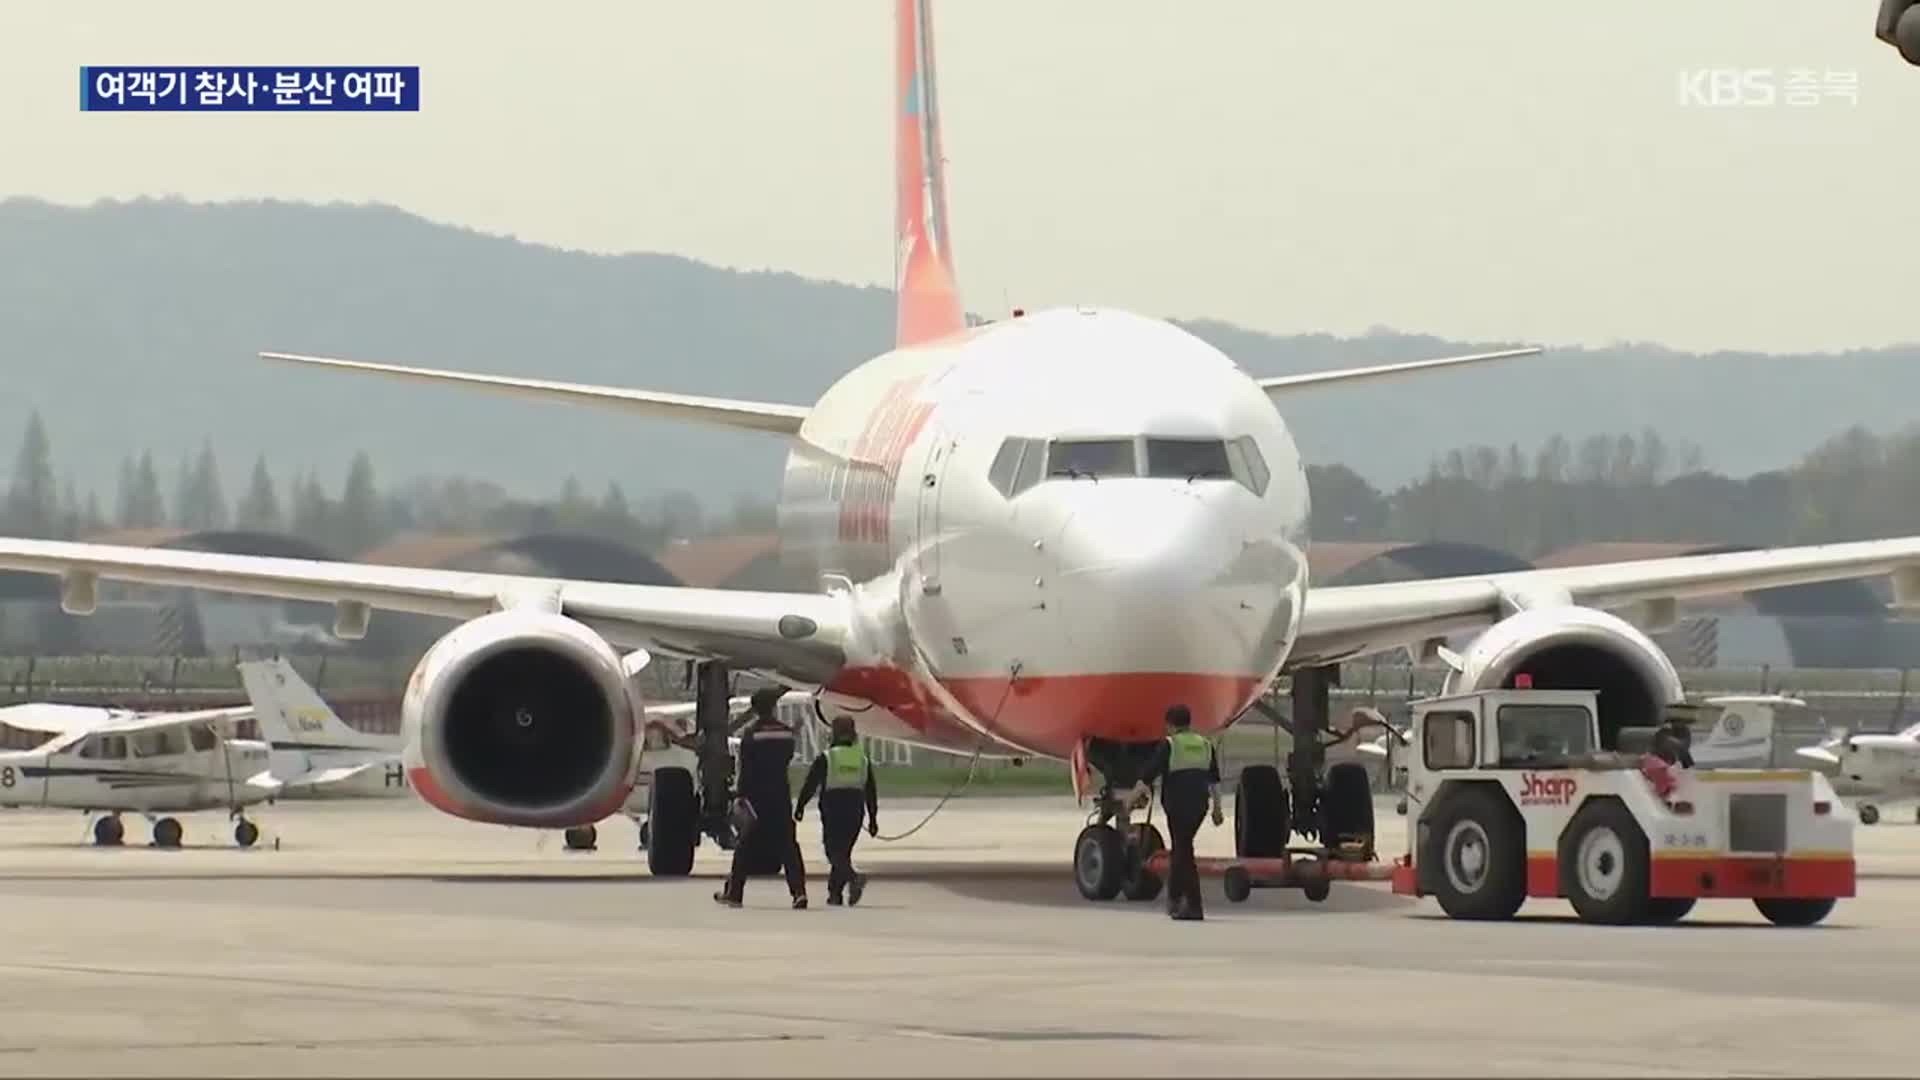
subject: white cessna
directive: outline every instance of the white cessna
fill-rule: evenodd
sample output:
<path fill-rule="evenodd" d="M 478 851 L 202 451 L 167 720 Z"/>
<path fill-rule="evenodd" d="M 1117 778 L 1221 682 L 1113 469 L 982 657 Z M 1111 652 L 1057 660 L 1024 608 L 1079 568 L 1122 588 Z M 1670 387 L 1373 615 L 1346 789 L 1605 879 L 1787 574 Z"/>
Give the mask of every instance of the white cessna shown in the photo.
<path fill-rule="evenodd" d="M 636 782 L 642 708 L 622 661 L 629 649 L 696 661 L 704 819 L 724 814 L 727 672 L 741 669 L 818 694 L 825 708 L 855 715 L 864 734 L 965 752 L 1070 759 L 1083 786 L 1092 766 L 1102 774 L 1101 813 L 1076 841 L 1076 868 L 1123 862 L 1131 833 L 1118 798 L 1157 739 L 1169 704 L 1189 705 L 1198 731 L 1222 730 L 1283 672 L 1292 672 L 1296 719 L 1322 720 L 1333 664 L 1405 645 L 1427 654 L 1450 635 L 1481 628 L 1449 683 L 1453 693 L 1514 684 L 1598 689 L 1606 731 L 1683 695 L 1674 667 L 1642 630 L 1608 609 L 1637 610 L 1644 625 L 1671 617 L 1680 598 L 1891 573 L 1901 602 L 1920 593 L 1920 537 L 1342 588 L 1310 588 L 1307 569 L 1309 494 L 1300 456 L 1278 404 L 1318 388 L 1533 352 L 1529 349 L 1257 379 L 1209 344 L 1167 321 L 1107 309 L 1071 306 L 969 328 L 954 285 L 928 0 L 895 0 L 897 348 L 852 368 L 810 407 L 272 354 L 302 364 L 617 408 L 637 415 L 777 434 L 789 447 L 779 518 L 785 559 L 818 582 L 817 592 L 722 591 L 0 538 L 0 568 L 58 575 L 67 611 L 90 612 L 103 579 L 335 603 L 338 634 L 360 636 L 376 608 L 460 620 L 422 659 L 405 690 L 403 726 L 409 783 L 435 807 L 474 820 L 554 829 L 594 822 L 621 807 Z M 652 865 L 666 874 L 690 868 L 693 831 L 658 804 L 673 767 L 656 772 Z M 1268 783 L 1247 791 L 1240 813 L 1269 820 L 1286 793 Z M 696 812 L 675 796 L 673 814 Z"/>
<path fill-rule="evenodd" d="M 253 715 L 248 707 L 144 714 L 109 708 L 31 702 L 0 709 L 0 724 L 53 737 L 34 749 L 0 752 L 0 805 L 73 809 L 102 814 L 92 825 L 93 842 L 100 846 L 119 846 L 124 840 L 123 812 L 137 812 L 150 818 L 155 847 L 178 848 L 184 838 L 181 823 L 170 814 L 225 808 L 235 820 L 234 839 L 240 847 L 250 847 L 259 837 L 258 827 L 244 816 L 243 807 L 266 800 L 270 792 L 248 781 L 268 768 L 268 748 L 264 742 L 230 737 L 231 727 Z"/>
<path fill-rule="evenodd" d="M 1893 733 L 1853 734 L 1842 730 L 1818 746 L 1800 748 L 1796 753 L 1803 764 L 1826 773 L 1839 795 L 1859 798 L 1854 808 L 1861 824 L 1872 825 L 1880 821 L 1879 803 L 1920 798 L 1920 723 Z M 1920 822 L 1920 809 L 1916 809 L 1916 820 Z"/>

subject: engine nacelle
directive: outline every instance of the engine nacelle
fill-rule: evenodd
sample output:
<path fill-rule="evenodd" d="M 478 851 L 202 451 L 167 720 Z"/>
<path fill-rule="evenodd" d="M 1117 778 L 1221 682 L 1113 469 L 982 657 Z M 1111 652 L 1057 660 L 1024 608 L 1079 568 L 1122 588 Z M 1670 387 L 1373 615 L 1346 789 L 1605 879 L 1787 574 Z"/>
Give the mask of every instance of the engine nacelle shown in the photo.
<path fill-rule="evenodd" d="M 640 748 L 638 726 L 644 710 L 620 657 L 602 637 L 573 619 L 547 612 L 502 611 L 471 620 L 443 636 L 423 657 L 409 681 L 403 703 L 407 764 L 416 790 L 433 805 L 456 816 L 497 824 L 558 828 L 599 821 L 620 808 L 634 787 Z"/>
<path fill-rule="evenodd" d="M 1463 693 L 1514 687 L 1520 674 L 1529 675 L 1533 688 L 1597 690 L 1602 747 L 1611 748 L 1620 727 L 1658 723 L 1665 706 L 1685 699 L 1680 677 L 1665 653 L 1639 629 L 1607 612 L 1573 605 L 1530 609 L 1498 622 L 1477 638 L 1462 657 L 1459 669 L 1447 676 L 1445 693 Z"/>

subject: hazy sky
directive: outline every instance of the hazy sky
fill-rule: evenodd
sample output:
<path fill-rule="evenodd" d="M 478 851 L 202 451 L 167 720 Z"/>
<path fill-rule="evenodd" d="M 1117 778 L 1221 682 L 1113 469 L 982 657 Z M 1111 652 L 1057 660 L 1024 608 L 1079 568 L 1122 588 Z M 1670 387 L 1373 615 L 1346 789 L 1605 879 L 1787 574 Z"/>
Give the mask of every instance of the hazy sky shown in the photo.
<path fill-rule="evenodd" d="M 1212 316 L 1271 331 L 1356 333 L 1377 325 L 1471 339 L 1524 339 L 1555 343 L 1655 340 L 1686 348 L 1835 349 L 1920 339 L 1920 273 L 1907 257 L 1920 210 L 1920 75 L 1870 34 L 1876 0 L 1456 0 L 1419 4 L 1308 3 L 1303 0 L 946 0 L 935 5 L 957 268 L 974 310 L 1088 301 L 1175 316 Z M 878 0 L 639 2 L 59 3 L 15 0 L 0 7 L 0 191 L 75 203 L 146 194 L 388 202 L 431 218 L 573 249 L 673 251 L 715 263 L 868 283 L 890 279 L 891 3 Z M 111 115 L 78 111 L 78 67 L 86 63 L 421 64 L 424 108 L 416 115 Z M 1703 68 L 1769 69 L 1782 88 L 1794 69 L 1857 75 L 1857 102 L 1720 108 L 1681 104 L 1681 72 Z"/>

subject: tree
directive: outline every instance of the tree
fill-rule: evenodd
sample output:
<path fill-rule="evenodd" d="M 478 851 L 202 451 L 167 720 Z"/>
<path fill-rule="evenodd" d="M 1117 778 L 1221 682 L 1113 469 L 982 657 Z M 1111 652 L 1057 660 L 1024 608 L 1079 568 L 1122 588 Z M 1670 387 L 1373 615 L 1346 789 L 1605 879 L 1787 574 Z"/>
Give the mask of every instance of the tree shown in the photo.
<path fill-rule="evenodd" d="M 317 477 L 310 473 L 296 480 L 292 505 L 290 528 L 293 534 L 310 542 L 325 545 L 331 538 L 333 508 Z"/>
<path fill-rule="evenodd" d="M 7 528 L 17 535 L 40 538 L 53 538 L 59 530 L 59 503 L 51 463 L 49 441 L 39 413 L 35 410 L 30 418 L 5 499 L 5 516 Z"/>
<path fill-rule="evenodd" d="M 275 487 L 263 456 L 256 459 L 248 489 L 237 508 L 237 526 L 242 529 L 261 532 L 278 531 L 283 527 L 282 515 Z"/>
<path fill-rule="evenodd" d="M 123 528 L 143 529 L 159 527 L 167 523 L 159 479 L 150 452 L 144 452 L 136 464 L 125 475 L 123 493 L 120 500 L 119 524 Z"/>
<path fill-rule="evenodd" d="M 1309 488 L 1311 509 L 1310 536 L 1332 540 L 1347 540 L 1379 536 L 1387 525 L 1389 503 L 1380 493 L 1350 468 L 1342 465 L 1308 466 L 1305 470 Z"/>
<path fill-rule="evenodd" d="M 381 537 L 381 516 L 371 460 L 363 450 L 356 454 L 350 466 L 332 534 L 342 551 L 356 554 L 371 549 Z"/>
<path fill-rule="evenodd" d="M 176 517 L 177 523 L 183 528 L 200 531 L 224 528 L 227 522 L 227 506 L 219 479 L 217 465 L 209 442 L 203 442 L 203 446 L 194 464 L 187 472 L 179 492 Z"/>

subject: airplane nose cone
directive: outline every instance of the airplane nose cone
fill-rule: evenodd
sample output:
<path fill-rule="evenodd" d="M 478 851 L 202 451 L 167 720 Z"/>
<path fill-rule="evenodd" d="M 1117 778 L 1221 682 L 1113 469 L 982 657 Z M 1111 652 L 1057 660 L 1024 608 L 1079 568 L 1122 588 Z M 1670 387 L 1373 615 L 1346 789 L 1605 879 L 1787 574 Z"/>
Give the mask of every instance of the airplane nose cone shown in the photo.
<path fill-rule="evenodd" d="M 1150 490 L 1115 482 L 1102 492 L 1086 491 L 1061 529 L 1054 553 L 1058 569 L 1053 593 L 1071 649 L 1095 675 L 1109 675 L 1108 715 L 1130 717 L 1116 737 L 1156 737 L 1166 705 L 1187 704 L 1200 724 L 1209 728 L 1228 719 L 1279 662 L 1294 614 L 1287 572 L 1272 564 L 1273 549 L 1247 536 L 1232 513 L 1231 490 L 1204 491 L 1197 485 Z"/>

